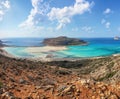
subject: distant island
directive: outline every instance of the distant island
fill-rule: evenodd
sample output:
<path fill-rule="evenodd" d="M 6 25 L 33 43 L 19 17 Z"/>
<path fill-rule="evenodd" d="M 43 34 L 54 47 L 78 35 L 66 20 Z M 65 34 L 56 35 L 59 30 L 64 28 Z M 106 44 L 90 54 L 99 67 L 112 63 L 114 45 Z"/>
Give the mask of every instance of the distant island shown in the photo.
<path fill-rule="evenodd" d="M 44 39 L 43 44 L 47 45 L 48 46 L 61 46 L 74 45 L 83 45 L 88 43 L 86 42 L 83 40 L 82 40 L 75 38 L 69 38 L 65 36 L 61 36 L 54 38 L 50 38 Z"/>

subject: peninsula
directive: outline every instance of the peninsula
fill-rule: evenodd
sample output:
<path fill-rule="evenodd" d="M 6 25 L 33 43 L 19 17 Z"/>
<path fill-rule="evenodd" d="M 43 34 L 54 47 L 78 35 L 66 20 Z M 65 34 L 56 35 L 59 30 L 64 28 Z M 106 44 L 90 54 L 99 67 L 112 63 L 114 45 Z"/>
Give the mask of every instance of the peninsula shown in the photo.
<path fill-rule="evenodd" d="M 88 43 L 84 41 L 76 38 L 69 38 L 65 36 L 61 36 L 54 38 L 50 38 L 44 39 L 43 44 L 44 44 L 48 46 L 62 46 L 75 45 L 84 45 Z"/>

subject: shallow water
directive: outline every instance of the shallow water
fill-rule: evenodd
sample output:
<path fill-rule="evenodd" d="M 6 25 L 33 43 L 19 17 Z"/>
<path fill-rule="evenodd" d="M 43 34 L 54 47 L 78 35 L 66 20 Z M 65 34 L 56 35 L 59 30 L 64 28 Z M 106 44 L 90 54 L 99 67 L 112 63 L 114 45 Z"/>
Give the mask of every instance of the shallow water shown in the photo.
<path fill-rule="evenodd" d="M 41 44 L 41 43 L 43 39 L 37 38 L 36 40 L 35 38 L 17 39 L 17 40 L 16 42 L 15 39 L 16 41 L 15 37 L 14 39 L 6 39 L 2 40 L 5 41 L 5 44 L 10 45 L 19 46 L 21 47 L 5 47 L 4 49 L 11 54 L 18 57 L 44 57 L 48 55 L 48 54 L 52 54 L 54 57 L 59 58 L 68 58 L 81 57 L 85 58 L 90 57 L 107 56 L 114 54 L 116 54 L 120 53 L 120 40 L 115 41 L 113 38 L 84 38 L 82 39 L 88 42 L 90 43 L 88 45 L 80 46 L 81 45 L 73 46 L 67 46 L 68 49 L 66 50 L 58 51 L 54 52 L 38 53 L 32 54 L 28 53 L 25 49 L 29 46 L 43 46 L 43 44 Z M 26 46 L 27 47 L 22 47 L 22 46 Z"/>

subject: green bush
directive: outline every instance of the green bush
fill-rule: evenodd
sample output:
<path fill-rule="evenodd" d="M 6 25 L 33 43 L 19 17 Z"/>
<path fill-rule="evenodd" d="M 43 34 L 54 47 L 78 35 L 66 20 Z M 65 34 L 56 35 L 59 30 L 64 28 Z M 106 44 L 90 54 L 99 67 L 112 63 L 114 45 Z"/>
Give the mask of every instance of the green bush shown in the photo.
<path fill-rule="evenodd" d="M 110 70 L 114 65 L 114 62 L 112 62 L 107 66 Z"/>
<path fill-rule="evenodd" d="M 99 78 L 98 81 L 102 81 L 108 79 L 112 77 L 116 74 L 116 71 L 112 72 L 111 72 L 107 74 L 103 77 Z"/>

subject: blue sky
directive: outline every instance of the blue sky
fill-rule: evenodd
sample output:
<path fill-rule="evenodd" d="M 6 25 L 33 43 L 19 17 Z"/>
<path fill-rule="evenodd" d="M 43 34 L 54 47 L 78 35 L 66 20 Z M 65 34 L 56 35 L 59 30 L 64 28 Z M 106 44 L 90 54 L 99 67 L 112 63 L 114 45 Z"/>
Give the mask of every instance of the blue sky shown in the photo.
<path fill-rule="evenodd" d="M 77 37 L 109 37 L 120 36 L 120 20 L 119 22 L 120 16 L 120 9 L 119 4 L 120 6 L 120 0 L 70 0 L 0 0 L 0 38 L 11 37 L 52 37 L 64 35 L 64 36 Z"/>

